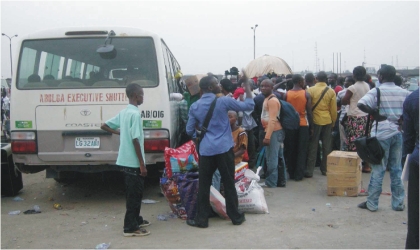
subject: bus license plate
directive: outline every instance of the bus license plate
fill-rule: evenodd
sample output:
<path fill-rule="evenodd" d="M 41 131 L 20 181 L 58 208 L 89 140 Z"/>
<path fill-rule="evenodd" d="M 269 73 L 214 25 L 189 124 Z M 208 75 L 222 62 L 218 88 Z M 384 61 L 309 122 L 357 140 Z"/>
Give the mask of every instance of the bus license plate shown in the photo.
<path fill-rule="evenodd" d="M 75 140 L 75 148 L 100 148 L 100 138 L 98 137 L 76 137 Z"/>

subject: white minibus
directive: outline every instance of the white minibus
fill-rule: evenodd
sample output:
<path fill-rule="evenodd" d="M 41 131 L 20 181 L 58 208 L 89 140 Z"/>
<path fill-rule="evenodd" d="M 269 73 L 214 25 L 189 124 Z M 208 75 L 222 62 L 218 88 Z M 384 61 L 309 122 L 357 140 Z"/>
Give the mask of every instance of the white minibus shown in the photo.
<path fill-rule="evenodd" d="M 11 101 L 11 143 L 14 162 L 20 171 L 26 173 L 35 173 L 46 169 L 47 178 L 54 178 L 58 181 L 68 178 L 76 172 L 97 172 L 119 170 L 115 164 L 119 146 L 119 136 L 108 133 L 100 129 L 101 124 L 129 105 L 124 89 L 128 83 L 137 83 L 144 88 L 144 103 L 139 107 L 143 120 L 145 139 L 146 164 L 151 168 L 163 168 L 164 162 L 163 152 L 165 147 L 179 147 L 179 127 L 178 102 L 170 98 L 173 93 L 183 93 L 176 74 L 181 70 L 177 61 L 163 40 L 157 35 L 140 29 L 124 27 L 101 27 L 99 28 L 63 28 L 37 32 L 21 39 L 19 53 L 14 68 L 15 75 L 12 87 L 13 97 Z"/>

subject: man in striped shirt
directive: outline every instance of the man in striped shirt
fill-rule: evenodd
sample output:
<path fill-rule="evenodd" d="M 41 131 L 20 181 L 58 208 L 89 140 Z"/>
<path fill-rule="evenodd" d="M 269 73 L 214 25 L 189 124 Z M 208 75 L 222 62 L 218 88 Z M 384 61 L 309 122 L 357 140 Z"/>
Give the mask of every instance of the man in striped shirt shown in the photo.
<path fill-rule="evenodd" d="M 372 172 L 368 190 L 368 194 L 367 201 L 358 205 L 358 208 L 367 209 L 373 212 L 377 210 L 380 195 L 382 191 L 382 184 L 387 166 L 390 168 L 391 188 L 392 196 L 391 201 L 392 209 L 396 211 L 403 211 L 405 207 L 404 202 L 405 191 L 401 178 L 402 166 L 401 168 L 402 146 L 402 134 L 399 130 L 399 126 L 398 121 L 403 113 L 403 104 L 406 98 L 411 93 L 397 86 L 393 81 L 397 72 L 393 66 L 387 65 L 381 68 L 379 78 L 381 83 L 380 88 L 380 108 L 377 112 L 377 89 L 372 89 L 363 96 L 359 101 L 357 107 L 364 112 L 371 114 L 375 119 L 379 121 L 377 129 L 375 122 L 371 130 L 371 136 L 376 136 L 385 152 L 382 162 L 378 165 L 372 164 Z"/>

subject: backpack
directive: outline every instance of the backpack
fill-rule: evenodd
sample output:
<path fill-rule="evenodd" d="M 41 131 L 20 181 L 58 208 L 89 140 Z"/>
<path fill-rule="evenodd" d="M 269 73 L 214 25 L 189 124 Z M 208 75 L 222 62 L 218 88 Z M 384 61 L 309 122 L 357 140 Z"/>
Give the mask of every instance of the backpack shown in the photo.
<path fill-rule="evenodd" d="M 293 106 L 289 103 L 285 101 L 278 99 L 281 105 L 280 116 L 281 117 L 276 117 L 279 121 L 283 128 L 291 130 L 298 129 L 300 126 L 300 118 L 298 113 Z M 268 100 L 269 100 L 275 96 L 271 96 Z"/>

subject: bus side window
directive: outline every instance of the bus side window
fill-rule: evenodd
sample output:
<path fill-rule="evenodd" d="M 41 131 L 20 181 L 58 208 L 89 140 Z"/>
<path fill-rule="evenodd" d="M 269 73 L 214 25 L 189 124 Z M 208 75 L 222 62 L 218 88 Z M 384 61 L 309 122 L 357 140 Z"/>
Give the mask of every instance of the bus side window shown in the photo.
<path fill-rule="evenodd" d="M 168 86 L 168 90 L 169 94 L 172 93 L 173 93 L 173 78 L 171 74 L 171 66 L 169 60 L 166 44 L 162 43 L 162 51 L 164 59 L 165 67 L 165 74 Z"/>

